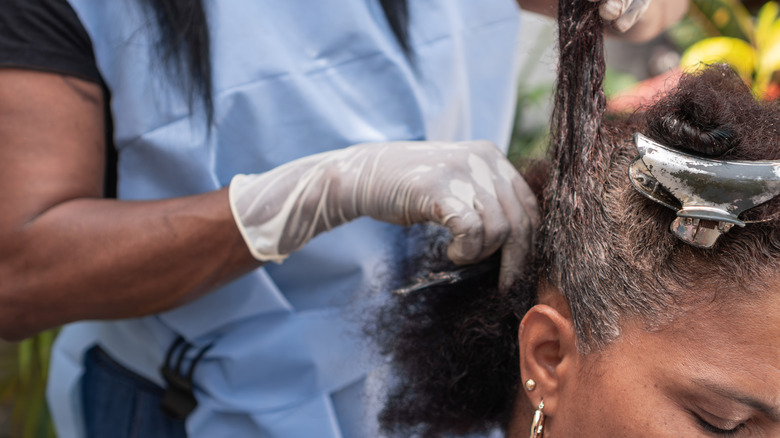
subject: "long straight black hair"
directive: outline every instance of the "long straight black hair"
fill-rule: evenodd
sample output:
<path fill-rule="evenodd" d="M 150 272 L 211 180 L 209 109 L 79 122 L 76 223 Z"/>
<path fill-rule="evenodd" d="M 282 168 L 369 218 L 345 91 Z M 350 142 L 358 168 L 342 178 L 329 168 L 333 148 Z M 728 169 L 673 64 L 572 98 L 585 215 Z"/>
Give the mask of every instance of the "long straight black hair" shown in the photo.
<path fill-rule="evenodd" d="M 200 100 L 204 105 L 209 123 L 213 120 L 213 108 L 211 60 L 208 22 L 204 9 L 203 0 L 140 0 L 153 11 L 157 19 L 161 37 L 158 46 L 161 58 L 169 69 L 169 73 L 183 79 L 183 86 L 188 94 L 191 112 L 195 103 Z M 408 33 L 409 12 L 408 7 L 408 0 L 379 0 L 391 28 L 404 52 L 411 57 L 411 49 Z"/>

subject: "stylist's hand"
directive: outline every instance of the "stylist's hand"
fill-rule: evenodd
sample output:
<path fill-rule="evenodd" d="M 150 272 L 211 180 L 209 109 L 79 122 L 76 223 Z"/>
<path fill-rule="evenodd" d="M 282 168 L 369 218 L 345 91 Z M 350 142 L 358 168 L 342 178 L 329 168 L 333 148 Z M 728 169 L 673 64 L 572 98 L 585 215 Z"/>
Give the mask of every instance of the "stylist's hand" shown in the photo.
<path fill-rule="evenodd" d="M 642 16 L 647 10 L 650 4 L 651 0 L 588 0 L 594 2 L 600 2 L 599 11 L 602 18 L 606 21 L 611 22 L 614 29 L 620 32 L 625 32 L 633 26 Z M 682 2 L 686 0 L 678 0 Z"/>
<path fill-rule="evenodd" d="M 404 142 L 365 144 L 300 159 L 263 174 L 237 176 L 230 185 L 230 200 L 236 220 L 253 254 L 260 260 L 281 260 L 319 233 L 361 216 L 403 225 L 432 221 L 448 227 L 454 237 L 446 253 L 455 263 L 466 264 L 480 261 L 502 247 L 500 285 L 504 289 L 522 274 L 526 257 L 532 246 L 532 230 L 539 221 L 535 197 L 526 183 L 504 156 L 492 143 L 481 141 L 455 143 Z"/>

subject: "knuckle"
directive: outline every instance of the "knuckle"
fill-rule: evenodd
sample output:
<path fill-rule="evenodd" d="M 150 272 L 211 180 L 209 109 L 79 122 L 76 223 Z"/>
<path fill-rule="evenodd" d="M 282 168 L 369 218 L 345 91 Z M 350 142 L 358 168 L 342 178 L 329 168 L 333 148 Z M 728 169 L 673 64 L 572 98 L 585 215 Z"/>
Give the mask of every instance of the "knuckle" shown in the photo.
<path fill-rule="evenodd" d="M 481 219 L 478 213 L 472 210 L 467 212 L 461 216 L 463 225 L 468 234 L 482 234 L 483 230 L 483 224 Z"/>
<path fill-rule="evenodd" d="M 497 241 L 503 242 L 507 242 L 510 237 L 512 233 L 512 228 L 507 220 L 502 220 L 496 225 L 495 232 L 495 236 Z"/>
<path fill-rule="evenodd" d="M 502 242 L 506 242 L 508 240 L 512 233 L 512 229 L 509 223 L 505 223 L 507 224 L 501 228 L 500 231 L 501 240 Z"/>

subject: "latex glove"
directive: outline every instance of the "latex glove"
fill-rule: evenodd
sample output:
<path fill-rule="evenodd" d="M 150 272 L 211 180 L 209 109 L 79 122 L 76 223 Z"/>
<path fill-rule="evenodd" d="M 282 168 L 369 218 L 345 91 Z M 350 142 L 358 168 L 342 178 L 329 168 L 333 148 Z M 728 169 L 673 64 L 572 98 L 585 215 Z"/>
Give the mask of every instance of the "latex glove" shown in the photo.
<path fill-rule="evenodd" d="M 600 2 L 599 11 L 602 18 L 607 21 L 612 22 L 612 26 L 619 32 L 624 32 L 631 28 L 641 17 L 645 13 L 649 6 L 651 0 L 588 0 L 594 2 Z"/>
<path fill-rule="evenodd" d="M 403 142 L 362 144 L 297 160 L 262 174 L 238 175 L 232 179 L 229 190 L 230 203 L 235 220 L 253 255 L 260 261 L 280 261 L 318 234 L 361 216 L 402 225 L 433 221 L 449 228 L 453 237 L 447 251 L 448 258 L 459 265 L 480 261 L 502 247 L 500 285 L 503 290 L 522 274 L 527 254 L 532 247 L 533 228 L 539 221 L 535 197 L 526 183 L 501 152 L 490 142 L 476 141 L 459 143 Z"/>

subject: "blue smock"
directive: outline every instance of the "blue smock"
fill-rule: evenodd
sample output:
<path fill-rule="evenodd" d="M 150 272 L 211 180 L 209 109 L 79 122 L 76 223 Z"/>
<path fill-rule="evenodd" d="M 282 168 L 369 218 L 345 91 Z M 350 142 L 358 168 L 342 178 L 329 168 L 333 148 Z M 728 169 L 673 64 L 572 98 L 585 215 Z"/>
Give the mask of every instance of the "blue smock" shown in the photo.
<path fill-rule="evenodd" d="M 211 31 L 215 124 L 208 133 L 202 109 L 190 115 L 187 95 L 169 78 L 157 56 L 155 20 L 134 0 L 69 0 L 92 40 L 98 67 L 111 93 L 111 105 L 118 156 L 118 197 L 130 201 L 182 196 L 220 189 L 237 173 L 259 173 L 307 155 L 364 142 L 396 140 L 444 140 L 489 139 L 506 149 L 513 119 L 519 15 L 514 0 L 410 0 L 410 36 L 416 62 L 412 64 L 399 47 L 377 0 L 206 0 L 205 5 Z M 379 383 L 372 380 L 376 364 L 359 338 L 361 299 L 382 289 L 382 282 L 392 275 L 393 242 L 400 234 L 397 227 L 362 218 L 321 235 L 279 265 L 268 265 L 180 308 L 154 316 L 109 322 L 91 321 L 66 325 L 54 346 L 48 398 L 60 437 L 82 436 L 79 384 L 84 351 L 96 342 L 125 367 L 163 386 L 159 370 L 167 349 L 179 334 L 196 346 L 215 343 L 198 365 L 194 377 L 199 405 L 186 422 L 189 437 L 310 437 L 373 436 Z"/>

